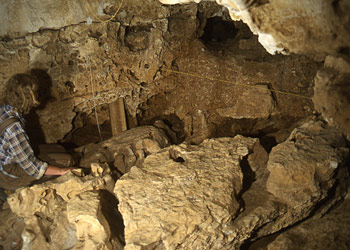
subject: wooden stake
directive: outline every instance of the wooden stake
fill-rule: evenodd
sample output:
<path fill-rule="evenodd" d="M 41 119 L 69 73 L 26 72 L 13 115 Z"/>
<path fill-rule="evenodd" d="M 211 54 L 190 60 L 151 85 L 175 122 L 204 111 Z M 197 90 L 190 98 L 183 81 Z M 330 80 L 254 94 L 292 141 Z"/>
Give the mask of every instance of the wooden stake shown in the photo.
<path fill-rule="evenodd" d="M 126 130 L 127 130 L 127 124 L 125 111 L 124 102 L 124 98 L 119 98 L 114 102 L 110 104 L 109 105 L 110 118 L 111 122 L 112 135 L 114 136 Z"/>

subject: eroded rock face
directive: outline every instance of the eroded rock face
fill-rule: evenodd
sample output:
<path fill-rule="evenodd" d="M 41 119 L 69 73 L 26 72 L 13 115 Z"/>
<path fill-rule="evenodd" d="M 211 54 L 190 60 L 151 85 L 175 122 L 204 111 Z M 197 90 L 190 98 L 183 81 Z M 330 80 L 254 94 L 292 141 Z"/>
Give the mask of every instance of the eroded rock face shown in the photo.
<path fill-rule="evenodd" d="M 267 190 L 273 194 L 282 201 L 295 208 L 302 204 L 304 210 L 311 205 L 312 206 L 326 197 L 330 188 L 335 184 L 335 174 L 338 168 L 346 159 L 349 151 L 346 146 L 345 138 L 339 130 L 335 128 L 329 127 L 321 122 L 310 122 L 294 130 L 287 140 L 273 148 L 269 156 L 268 167 L 270 174 L 266 184 Z"/>
<path fill-rule="evenodd" d="M 341 129 L 345 134 L 350 135 L 350 121 L 349 117 L 350 107 L 350 63 L 344 58 L 330 56 L 326 58 L 323 69 L 318 71 L 315 78 L 314 93 L 313 101 L 315 105 L 315 109 L 322 114 L 327 121 L 328 122 Z"/>
<path fill-rule="evenodd" d="M 111 1 L 105 1 L 101 2 L 97 1 L 85 2 L 74 2 L 58 1 L 46 2 L 44 3 L 40 1 L 14 1 L 2 1 L 3 6 L 1 20 L 0 36 L 22 36 L 23 34 L 36 32 L 41 28 L 46 28 L 55 29 L 74 24 L 86 21 L 88 17 L 95 18 L 92 14 L 94 14 L 98 16 L 103 15 L 103 9 L 107 7 L 111 7 Z M 61 18 L 63 13 L 65 13 L 65 18 Z M 40 6 L 40 8 L 34 8 L 34 6 Z"/>
<path fill-rule="evenodd" d="M 165 133 L 165 130 L 159 129 L 152 126 L 146 126 L 144 127 L 140 127 L 125 131 L 122 133 L 98 144 L 91 144 L 84 147 L 83 151 L 83 156 L 80 165 L 84 167 L 90 167 L 91 162 L 103 163 L 107 163 L 114 166 L 120 172 L 124 174 L 129 171 L 132 166 L 140 166 L 148 155 L 155 153 L 165 147 L 170 145 L 169 140 Z"/>
<path fill-rule="evenodd" d="M 279 0 L 275 1 L 245 0 L 217 0 L 216 2 L 224 6 L 228 9 L 233 20 L 242 20 L 247 23 L 253 33 L 259 35 L 259 41 L 269 53 L 273 54 L 278 53 L 287 53 L 291 52 L 305 54 L 321 55 L 343 53 L 344 48 L 349 48 L 350 43 L 348 39 L 350 34 L 349 23 L 350 4 L 347 0 L 330 2 L 328 1 L 314 1 L 310 0 L 297 3 L 290 1 Z M 159 0 L 165 4 L 172 4 L 192 2 L 200 3 L 200 0 Z"/>
<path fill-rule="evenodd" d="M 22 240 L 21 236 L 23 229 L 25 225 L 22 219 L 12 212 L 9 207 L 2 207 L 0 214 L 1 221 L 0 228 L 0 246 L 4 249 L 10 249 L 17 250 L 22 249 Z"/>
<path fill-rule="evenodd" d="M 8 198 L 8 203 L 13 213 L 23 219 L 25 226 L 21 234 L 23 241 L 23 249 L 37 249 L 41 248 L 52 249 L 114 249 L 122 243 L 112 238 L 117 236 L 112 236 L 110 226 L 106 218 L 108 216 L 102 209 L 102 205 L 103 201 L 106 197 L 107 190 L 113 189 L 114 181 L 110 175 L 98 176 L 89 175 L 80 177 L 70 173 L 53 180 L 18 190 Z M 109 198 L 109 202 L 114 202 Z"/>
<path fill-rule="evenodd" d="M 114 191 L 120 202 L 118 208 L 123 216 L 125 227 L 125 236 L 126 244 L 125 249 L 140 249 L 144 247 L 162 247 L 166 249 L 172 249 L 179 247 L 184 249 L 207 248 L 221 249 L 224 245 L 230 245 L 223 233 L 223 228 L 239 211 L 240 205 L 236 197 L 242 189 L 243 175 L 239 165 L 241 159 L 249 153 L 249 148 L 256 144 L 258 139 L 246 138 L 239 135 L 234 138 L 226 138 L 206 140 L 199 146 L 192 146 L 184 144 L 177 146 L 172 146 L 146 158 L 142 167 L 133 167 L 130 172 L 117 181 Z"/>
<path fill-rule="evenodd" d="M 276 232 L 306 218 L 312 213 L 323 215 L 330 207 L 343 198 L 346 192 L 346 178 L 348 170 L 343 166 L 350 150 L 346 149 L 345 139 L 340 131 L 319 121 L 311 121 L 294 130 L 289 139 L 274 148 L 270 154 L 267 165 L 267 157 L 256 146 L 256 140 L 239 136 L 232 138 L 211 139 L 197 146 L 180 145 L 172 146 L 146 158 L 145 162 L 139 167 L 133 167 L 130 172 L 117 181 L 114 191 L 120 201 L 119 208 L 123 216 L 125 224 L 126 249 L 139 249 L 143 247 L 162 247 L 172 249 L 177 246 L 184 249 L 192 248 L 239 249 L 246 240 L 253 240 Z"/>
<path fill-rule="evenodd" d="M 298 119 L 312 112 L 312 102 L 308 99 L 300 99 L 273 93 L 272 89 L 294 92 L 308 97 L 312 94 L 307 88 L 317 69 L 317 64 L 306 58 L 297 57 L 279 58 L 270 57 L 243 23 L 233 23 L 225 9 L 213 2 L 204 2 L 198 5 L 193 3 L 174 6 L 163 5 L 157 1 L 141 1 L 131 0 L 124 3 L 116 17 L 111 22 L 105 23 L 96 22 L 96 17 L 91 24 L 85 22 L 90 13 L 88 8 L 89 4 L 85 3 L 79 8 L 77 3 L 51 3 L 57 7 L 57 13 L 45 9 L 51 4 L 47 3 L 39 10 L 34 9 L 26 2 L 21 3 L 20 8 L 7 10 L 12 12 L 28 13 L 29 25 L 40 17 L 44 20 L 50 19 L 45 26 L 38 25 L 21 36 L 16 29 L 0 42 L 0 93 L 3 92 L 4 83 L 15 73 L 33 71 L 41 78 L 40 95 L 46 97 L 40 110 L 36 110 L 36 117 L 40 122 L 35 128 L 42 127 L 45 141 L 51 143 L 70 138 L 67 134 L 77 130 L 88 122 L 81 117 L 92 117 L 96 126 L 95 116 L 91 113 L 97 104 L 99 124 L 109 119 L 108 112 L 101 112 L 101 108 L 121 97 L 125 99 L 126 107 L 129 114 L 134 117 L 138 115 L 143 125 L 149 125 L 148 120 L 161 115 L 176 115 L 184 125 L 186 136 L 193 137 L 192 142 L 199 143 L 208 137 L 229 136 L 237 135 L 237 131 L 231 131 L 229 124 L 241 119 L 262 120 L 281 115 Z M 117 2 L 90 0 L 90 6 L 103 19 L 112 16 L 121 3 Z M 220 37 L 206 40 L 202 36 L 212 18 L 217 18 L 219 27 L 221 22 L 230 24 L 229 32 L 231 36 L 226 39 L 225 32 L 216 32 Z M 170 69 L 201 76 L 193 77 L 167 72 L 163 69 Z M 64 21 L 55 14 L 67 9 L 61 16 L 66 16 Z M 71 17 L 71 8 L 78 9 L 76 16 Z M 209 80 L 214 78 L 229 82 L 220 82 Z M 50 26 L 55 19 L 57 22 L 55 28 Z M 18 4 L 18 0 L 6 5 Z M 236 86 L 244 84 L 252 87 Z M 296 104 L 290 108 L 289 102 Z"/>
<path fill-rule="evenodd" d="M 125 249 L 157 248 L 172 249 L 177 247 L 181 249 L 238 249 L 247 241 L 252 241 L 289 227 L 313 214 L 314 221 L 323 217 L 324 223 L 331 226 L 337 223 L 323 216 L 332 207 L 345 197 L 349 190 L 348 180 L 350 171 L 343 165 L 349 154 L 344 137 L 340 131 L 319 121 L 309 121 L 294 130 L 287 140 L 273 148 L 269 157 L 257 139 L 244 137 L 240 135 L 233 138 L 222 138 L 206 140 L 199 145 L 182 144 L 161 148 L 161 144 L 166 142 L 155 127 L 140 128 L 126 132 L 117 141 L 111 140 L 85 148 L 91 151 L 84 163 L 90 162 L 91 175 L 84 176 L 82 169 L 50 181 L 18 190 L 7 199 L 13 214 L 9 214 L 9 227 L 0 227 L 0 243 L 8 246 L 10 238 L 25 249 L 37 249 L 42 246 L 52 249 L 121 249 L 125 243 Z M 141 151 L 150 153 L 140 162 L 129 161 L 135 165 L 115 183 L 109 161 L 101 157 L 107 150 L 118 155 L 121 148 L 135 148 L 139 143 Z M 18 229 L 17 235 L 12 233 L 5 239 L 4 234 L 14 227 Z M 288 244 L 282 236 L 272 247 Z M 136 136 L 141 130 L 146 135 Z M 23 238 L 23 244 L 18 238 L 18 233 Z M 125 240 L 123 230 L 125 224 Z M 117 213 L 117 207 L 122 215 Z M 119 199 L 119 203 L 112 193 Z"/>
<path fill-rule="evenodd" d="M 5 37 L 0 44 L 0 69 L 0 93 L 2 97 L 4 84 L 13 74 L 31 71 L 40 77 L 40 96 L 47 97 L 42 102 L 42 109 L 37 111 L 40 120 L 40 124 L 44 130 L 45 142 L 54 143 L 63 138 L 73 127 L 78 129 L 80 125 L 74 118 L 83 113 L 89 115 L 95 106 L 111 103 L 120 97 L 125 98 L 126 105 L 129 113 L 136 117 L 136 110 L 139 104 L 146 101 L 149 88 L 142 87 L 148 84 L 150 87 L 162 63 L 167 62 L 170 58 L 164 58 L 164 35 L 167 31 L 167 18 L 169 10 L 156 1 L 129 1 L 127 5 L 122 8 L 116 17 L 120 21 L 104 23 L 94 22 L 90 24 L 85 22 L 88 16 L 92 16 L 91 11 L 102 19 L 106 19 L 104 13 L 113 15 L 120 4 L 115 2 L 97 1 L 92 0 L 88 3 L 70 3 L 64 2 L 39 4 L 41 8 L 37 9 L 38 4 L 15 1 L 6 3 L 3 12 L 7 15 L 0 15 L 4 20 L 2 28 L 7 29 L 0 37 Z M 52 131 L 52 127 L 59 128 L 60 133 Z M 20 20 L 22 16 L 26 16 L 25 21 Z M 133 12 L 133 16 L 126 15 Z M 12 15 L 19 16 L 13 19 Z M 141 96 L 142 91 L 146 96 Z M 11 22 L 16 19 L 16 23 Z"/>
<path fill-rule="evenodd" d="M 302 223 L 279 235 L 272 243 L 268 244 L 266 249 L 271 250 L 275 250 L 284 249 L 288 250 L 297 249 L 303 250 L 310 249 L 348 249 L 350 244 L 349 240 L 350 238 L 349 224 L 350 224 L 348 213 L 350 209 L 350 201 L 348 198 L 340 205 L 321 218 L 311 219 Z"/>

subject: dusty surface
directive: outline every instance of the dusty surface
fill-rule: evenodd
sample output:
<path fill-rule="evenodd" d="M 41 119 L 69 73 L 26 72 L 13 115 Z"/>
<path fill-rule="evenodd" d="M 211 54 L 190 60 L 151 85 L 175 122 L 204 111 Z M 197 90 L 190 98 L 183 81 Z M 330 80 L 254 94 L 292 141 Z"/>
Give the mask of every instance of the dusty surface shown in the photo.
<path fill-rule="evenodd" d="M 281 129 L 290 126 L 299 119 L 312 113 L 313 107 L 311 99 L 268 91 L 274 89 L 299 94 L 306 97 L 312 97 L 312 90 L 308 87 L 318 66 L 306 58 L 297 56 L 281 57 L 274 57 L 270 55 L 258 44 L 257 40 L 243 24 L 236 24 L 237 34 L 233 37 L 221 42 L 196 40 L 190 43 L 187 51 L 183 44 L 176 45 L 182 48 L 182 53 L 173 63 L 172 69 L 183 74 L 165 71 L 165 77 L 161 82 L 166 80 L 176 82 L 175 86 L 167 91 L 152 97 L 148 103 L 140 107 L 144 112 L 141 121 L 165 114 L 176 114 L 183 122 L 187 139 L 197 143 L 208 137 L 227 136 L 233 136 L 238 133 L 249 135 L 265 134 L 275 132 L 277 127 Z M 225 81 L 213 81 L 213 78 Z"/>

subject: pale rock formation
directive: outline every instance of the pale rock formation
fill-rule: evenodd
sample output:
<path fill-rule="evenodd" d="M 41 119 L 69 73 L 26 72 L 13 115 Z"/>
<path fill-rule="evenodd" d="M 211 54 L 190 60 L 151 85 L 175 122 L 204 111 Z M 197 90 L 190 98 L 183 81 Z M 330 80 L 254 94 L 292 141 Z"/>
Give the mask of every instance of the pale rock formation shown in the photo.
<path fill-rule="evenodd" d="M 75 248 L 90 249 L 88 248 L 101 249 L 113 249 L 109 242 L 111 234 L 108 222 L 107 222 L 105 217 L 102 213 L 100 201 L 100 196 L 97 192 L 93 191 L 88 191 L 73 197 L 67 204 L 67 218 L 69 222 L 75 227 L 76 233 L 76 237 L 77 245 L 75 245 Z"/>
<path fill-rule="evenodd" d="M 270 174 L 266 184 L 267 190 L 282 201 L 292 207 L 297 211 L 300 210 L 305 212 L 327 196 L 329 191 L 335 183 L 335 174 L 338 169 L 342 167 L 342 163 L 346 160 L 349 151 L 346 145 L 345 139 L 338 129 L 330 127 L 320 122 L 309 122 L 294 130 L 286 141 L 273 148 L 269 156 L 268 167 Z"/>
<path fill-rule="evenodd" d="M 22 249 L 22 240 L 21 235 L 24 227 L 24 223 L 22 219 L 13 213 L 8 206 L 2 206 L 2 209 L 0 209 L 0 216 L 1 220 L 0 227 L 0 248 L 7 250 L 8 249 L 17 250 Z"/>
<path fill-rule="evenodd" d="M 22 249 L 115 249 L 123 243 L 116 241 L 117 236 L 112 236 L 110 226 L 106 218 L 107 214 L 102 209 L 103 200 L 106 199 L 105 194 L 109 192 L 104 190 L 113 190 L 114 182 L 110 174 L 97 177 L 90 175 L 79 177 L 71 173 L 65 175 L 41 184 L 37 184 L 31 187 L 22 188 L 18 190 L 8 198 L 8 203 L 13 213 L 23 219 L 25 226 L 21 234 L 23 242 Z M 114 201 L 109 198 L 109 203 Z M 109 212 L 113 213 L 113 209 Z"/>
<path fill-rule="evenodd" d="M 237 196 L 242 191 L 243 174 L 239 164 L 243 157 L 249 154 L 249 149 L 257 143 L 257 139 L 236 136 L 235 138 L 208 139 L 198 146 L 183 144 L 176 146 L 171 146 L 147 157 L 141 167 L 134 167 L 126 174 L 117 181 L 114 191 L 120 203 L 118 208 L 123 216 L 125 227 L 125 236 L 126 244 L 125 249 L 141 249 L 145 247 L 172 249 L 178 248 L 185 249 L 220 249 L 231 244 L 224 235 L 223 229 L 239 212 L 240 206 Z"/>
<path fill-rule="evenodd" d="M 345 140 L 340 131 L 318 122 L 310 121 L 293 131 L 289 139 L 273 148 L 269 156 L 268 164 L 255 171 L 256 180 L 252 184 L 247 191 L 242 194 L 242 201 L 244 205 L 244 211 L 235 219 L 225 227 L 225 233 L 229 241 L 233 241 L 233 245 L 237 250 L 247 239 L 251 241 L 264 236 L 269 235 L 294 224 L 299 221 L 306 218 L 312 213 L 322 215 L 327 212 L 329 208 L 344 197 L 347 191 L 347 181 L 348 171 L 344 166 L 349 151 L 345 146 Z M 330 162 L 338 162 L 337 169 Z M 314 176 L 307 175 L 310 171 L 314 171 Z M 334 194 L 329 195 L 330 190 L 333 190 Z M 324 206 L 319 205 L 326 200 Z"/>
<path fill-rule="evenodd" d="M 242 137 L 214 139 L 208 140 L 197 146 L 191 146 L 184 144 L 169 147 L 149 156 L 140 167 L 134 167 L 116 183 L 114 191 L 120 202 L 119 209 L 124 217 L 126 249 L 140 249 L 144 247 L 161 247 L 165 249 L 173 249 L 177 247 L 181 249 L 239 249 L 246 240 L 253 240 L 276 232 L 306 218 L 312 213 L 321 216 L 346 195 L 347 190 L 346 179 L 348 174 L 344 164 L 349 152 L 345 143 L 345 139 L 340 131 L 319 121 L 309 121 L 293 131 L 287 140 L 273 148 L 267 162 L 267 155 L 255 140 Z"/>
<path fill-rule="evenodd" d="M 102 19 L 107 19 L 103 11 L 107 8 L 113 6 L 110 0 L 96 1 L 47 1 L 43 2 L 39 0 L 31 1 L 19 1 L 21 0 L 10 1 L 2 0 L 1 3 L 2 6 L 1 11 L 1 19 L 0 36 L 21 36 L 27 33 L 32 33 L 44 28 L 52 29 L 56 29 L 73 24 L 77 24 L 82 22 L 86 22 L 89 17 L 95 21 L 98 20 L 95 16 L 99 16 Z M 61 18 L 63 14 L 66 18 Z"/>
<path fill-rule="evenodd" d="M 124 132 L 98 144 L 90 144 L 82 148 L 83 156 L 80 165 L 83 167 L 90 167 L 90 163 L 106 163 L 114 166 L 119 172 L 124 173 L 128 172 L 133 165 L 139 166 L 148 155 L 155 153 L 165 147 L 171 145 L 166 134 L 166 130 L 161 129 L 151 126 L 144 126 L 125 131 Z"/>

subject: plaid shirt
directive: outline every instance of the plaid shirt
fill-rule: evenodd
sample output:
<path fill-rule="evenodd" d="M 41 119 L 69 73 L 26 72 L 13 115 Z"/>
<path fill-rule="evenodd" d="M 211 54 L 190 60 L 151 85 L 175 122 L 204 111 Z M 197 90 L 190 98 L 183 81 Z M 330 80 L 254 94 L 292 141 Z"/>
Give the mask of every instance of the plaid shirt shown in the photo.
<path fill-rule="evenodd" d="M 17 122 L 9 126 L 0 137 L 0 169 L 4 174 L 14 178 L 19 178 L 6 172 L 3 168 L 4 165 L 11 164 L 17 164 L 23 168 L 28 174 L 36 179 L 40 179 L 44 174 L 48 166 L 48 164 L 37 159 L 34 154 L 33 150 L 30 145 L 28 137 L 22 127 L 24 123 L 24 119 L 19 114 L 11 105 L 0 106 L 0 123 L 9 118 L 14 117 L 18 118 L 22 122 Z"/>

